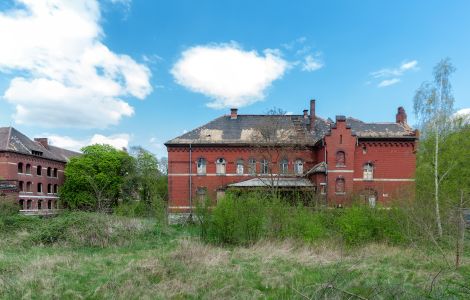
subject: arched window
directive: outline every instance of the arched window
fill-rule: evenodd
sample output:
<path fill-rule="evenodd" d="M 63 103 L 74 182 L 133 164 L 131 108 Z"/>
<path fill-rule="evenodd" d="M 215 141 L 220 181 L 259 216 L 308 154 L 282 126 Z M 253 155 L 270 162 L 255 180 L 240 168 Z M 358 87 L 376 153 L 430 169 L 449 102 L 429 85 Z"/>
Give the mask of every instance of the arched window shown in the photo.
<path fill-rule="evenodd" d="M 23 163 L 19 162 L 21 163 L 18 163 L 18 173 L 23 173 Z"/>
<path fill-rule="evenodd" d="M 218 158 L 216 161 L 216 174 L 217 174 L 221 175 L 226 173 L 226 162 L 224 158 Z"/>
<path fill-rule="evenodd" d="M 197 199 L 200 203 L 204 203 L 205 199 L 206 201 L 207 192 L 207 188 L 205 187 L 198 187 L 196 192 L 197 198 Z"/>
<path fill-rule="evenodd" d="M 336 166 L 345 166 L 345 152 L 343 151 L 338 151 L 336 154 Z"/>
<path fill-rule="evenodd" d="M 243 159 L 239 159 L 237 160 L 236 171 L 237 175 L 243 175 L 244 173 L 244 163 Z"/>
<path fill-rule="evenodd" d="M 55 168 L 53 170 L 53 177 L 58 178 L 58 170 L 59 169 Z"/>
<path fill-rule="evenodd" d="M 42 183 L 38 183 L 37 186 L 37 191 L 38 193 L 42 193 L 43 191 Z"/>
<path fill-rule="evenodd" d="M 40 176 L 42 175 L 42 166 L 39 165 L 36 167 L 37 171 L 37 175 Z"/>
<path fill-rule="evenodd" d="M 30 164 L 26 164 L 25 173 L 27 174 L 31 174 L 31 165 Z"/>
<path fill-rule="evenodd" d="M 52 209 L 53 205 L 52 207 L 52 200 L 48 200 L 48 208 L 49 210 Z"/>
<path fill-rule="evenodd" d="M 248 162 L 248 171 L 250 175 L 255 175 L 256 173 L 256 160 L 254 158 L 250 158 Z"/>
<path fill-rule="evenodd" d="M 42 208 L 42 200 L 38 200 L 38 210 L 41 210 Z"/>
<path fill-rule="evenodd" d="M 206 166 L 207 164 L 205 159 L 201 157 L 201 158 L 198 159 L 196 165 L 197 163 L 197 173 L 198 175 L 202 175 L 206 174 Z"/>
<path fill-rule="evenodd" d="M 52 193 L 52 184 L 48 184 L 47 191 L 47 193 Z"/>
<path fill-rule="evenodd" d="M 345 192 L 345 179 L 340 177 L 336 179 L 335 192 L 339 194 L 344 194 Z"/>
<path fill-rule="evenodd" d="M 26 185 L 26 192 L 32 192 L 32 184 L 29 180 Z"/>
<path fill-rule="evenodd" d="M 372 163 L 366 163 L 363 168 L 363 179 L 366 180 L 373 180 L 373 170 L 374 168 Z"/>
<path fill-rule="evenodd" d="M 301 159 L 297 159 L 295 162 L 294 167 L 294 171 L 296 175 L 302 175 L 303 173 L 303 161 Z"/>
<path fill-rule="evenodd" d="M 51 167 L 48 167 L 47 170 L 47 176 L 50 177 L 52 176 L 52 171 Z"/>
<path fill-rule="evenodd" d="M 262 159 L 260 162 L 260 169 L 261 167 L 260 173 L 263 174 L 268 174 L 269 172 L 269 164 L 267 160 L 266 159 Z"/>
<path fill-rule="evenodd" d="M 289 170 L 288 169 L 288 160 L 285 158 L 281 160 L 279 165 L 280 169 L 280 173 L 283 174 L 287 174 Z"/>
<path fill-rule="evenodd" d="M 57 194 L 58 192 L 58 186 L 59 185 L 55 184 L 54 185 L 53 193 Z"/>
<path fill-rule="evenodd" d="M 28 210 L 32 208 L 32 200 L 27 200 L 26 203 L 26 209 L 28 209 Z"/>
<path fill-rule="evenodd" d="M 24 182 L 23 181 L 19 181 L 19 191 L 22 192 L 24 191 Z"/>
<path fill-rule="evenodd" d="M 21 199 L 19 201 L 20 210 L 23 210 L 24 208 L 24 201 L 25 200 Z"/>

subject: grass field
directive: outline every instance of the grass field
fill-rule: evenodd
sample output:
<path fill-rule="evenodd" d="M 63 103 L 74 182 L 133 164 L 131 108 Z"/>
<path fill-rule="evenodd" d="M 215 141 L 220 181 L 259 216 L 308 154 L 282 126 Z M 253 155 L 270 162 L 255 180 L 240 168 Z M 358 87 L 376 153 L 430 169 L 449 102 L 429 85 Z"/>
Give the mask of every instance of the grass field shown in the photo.
<path fill-rule="evenodd" d="M 172 227 L 161 229 L 151 220 L 111 216 L 88 213 L 72 213 L 52 219 L 42 219 L 14 217 L 4 219 L 0 225 L 0 299 L 135 299 L 199 298 L 210 299 L 255 299 L 259 298 L 278 299 L 391 299 L 448 298 L 463 299 L 470 296 L 470 244 L 467 238 L 467 248 L 462 267 L 456 270 L 445 262 L 453 263 L 454 255 L 451 248 L 442 252 L 430 247 L 397 247 L 374 243 L 352 248 L 342 247 L 340 241 L 326 239 L 313 245 L 291 240 L 277 241 L 261 241 L 247 247 L 226 247 L 210 245 L 200 242 L 195 227 Z"/>

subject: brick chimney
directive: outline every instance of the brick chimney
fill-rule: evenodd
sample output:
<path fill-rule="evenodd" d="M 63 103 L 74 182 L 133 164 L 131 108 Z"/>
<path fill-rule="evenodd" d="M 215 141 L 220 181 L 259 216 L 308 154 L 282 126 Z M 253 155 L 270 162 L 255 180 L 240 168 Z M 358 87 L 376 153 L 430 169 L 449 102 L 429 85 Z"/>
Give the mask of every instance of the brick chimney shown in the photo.
<path fill-rule="evenodd" d="M 315 99 L 311 99 L 313 100 L 310 100 L 310 127 L 312 131 L 314 129 L 315 119 L 316 118 L 315 111 Z"/>
<path fill-rule="evenodd" d="M 308 117 L 308 110 L 306 109 L 304 110 L 303 111 L 303 115 L 304 119 L 308 119 L 309 115 Z"/>
<path fill-rule="evenodd" d="M 407 124 L 407 115 L 404 108 L 401 105 L 398 109 L 396 116 L 396 123 L 405 124 Z"/>
<path fill-rule="evenodd" d="M 231 113 L 230 115 L 231 119 L 237 119 L 238 114 L 238 110 L 237 108 L 233 108 L 231 109 Z"/>
<path fill-rule="evenodd" d="M 48 138 L 34 138 L 35 141 L 41 144 L 44 148 L 48 149 L 49 148 L 48 145 Z"/>

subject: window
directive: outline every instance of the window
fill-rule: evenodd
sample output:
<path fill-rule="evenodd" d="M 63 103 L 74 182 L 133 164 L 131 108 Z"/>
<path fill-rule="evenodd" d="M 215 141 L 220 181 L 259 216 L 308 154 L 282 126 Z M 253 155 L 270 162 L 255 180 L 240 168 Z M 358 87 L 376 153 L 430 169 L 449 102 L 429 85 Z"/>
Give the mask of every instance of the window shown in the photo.
<path fill-rule="evenodd" d="M 326 187 L 327 187 L 326 183 L 320 183 L 320 192 L 322 195 L 326 195 Z"/>
<path fill-rule="evenodd" d="M 47 169 L 47 176 L 50 177 L 52 176 L 52 170 L 49 166 Z"/>
<path fill-rule="evenodd" d="M 297 159 L 295 162 L 294 167 L 294 171 L 296 175 L 302 175 L 303 173 L 303 161 L 301 159 Z"/>
<path fill-rule="evenodd" d="M 58 170 L 59 169 L 55 168 L 53 170 L 53 177 L 58 178 Z"/>
<path fill-rule="evenodd" d="M 58 186 L 59 185 L 55 184 L 54 185 L 53 193 L 57 194 L 58 192 Z"/>
<path fill-rule="evenodd" d="M 256 173 L 256 160 L 254 158 L 250 158 L 248 162 L 248 171 L 250 175 L 255 175 Z"/>
<path fill-rule="evenodd" d="M 341 145 L 343 141 L 343 137 L 341 134 L 339 138 L 339 142 Z"/>
<path fill-rule="evenodd" d="M 52 200 L 48 200 L 48 208 L 49 210 L 52 209 L 53 205 L 52 207 Z"/>
<path fill-rule="evenodd" d="M 18 173 L 23 173 L 23 163 L 19 162 L 21 163 L 18 163 Z"/>
<path fill-rule="evenodd" d="M 225 190 L 221 189 L 218 189 L 217 191 L 216 198 L 217 202 L 223 198 L 225 197 Z"/>
<path fill-rule="evenodd" d="M 52 193 L 52 184 L 48 184 L 47 191 L 47 193 Z"/>
<path fill-rule="evenodd" d="M 32 183 L 28 181 L 26 185 L 26 192 L 31 192 L 32 190 L 31 191 L 32 187 Z"/>
<path fill-rule="evenodd" d="M 26 164 L 25 173 L 27 174 L 31 174 L 31 165 L 30 164 Z"/>
<path fill-rule="evenodd" d="M 206 174 L 206 160 L 203 158 L 199 158 L 197 161 L 197 173 L 198 175 L 202 175 Z"/>
<path fill-rule="evenodd" d="M 207 189 L 204 187 L 198 187 L 197 190 L 196 194 L 197 196 L 197 201 L 200 201 L 198 202 L 203 203 L 206 199 L 206 193 Z"/>
<path fill-rule="evenodd" d="M 345 192 L 345 182 L 344 178 L 337 178 L 336 181 L 335 192 L 338 194 L 344 194 Z"/>
<path fill-rule="evenodd" d="M 43 156 L 43 152 L 34 150 L 32 150 L 32 154 L 36 156 Z"/>
<path fill-rule="evenodd" d="M 267 160 L 266 159 L 262 159 L 260 163 L 261 170 L 260 171 L 261 174 L 268 174 L 269 170 L 269 164 Z"/>
<path fill-rule="evenodd" d="M 24 182 L 23 181 L 19 181 L 19 191 L 23 192 L 24 190 Z"/>
<path fill-rule="evenodd" d="M 42 209 L 42 200 L 39 200 L 38 203 L 38 210 Z"/>
<path fill-rule="evenodd" d="M 42 183 L 38 183 L 37 186 L 37 191 L 38 193 L 42 193 L 43 192 L 42 187 Z"/>
<path fill-rule="evenodd" d="M 32 208 L 32 200 L 27 200 L 26 203 L 26 209 L 28 209 L 28 210 Z"/>
<path fill-rule="evenodd" d="M 287 174 L 289 170 L 288 169 L 288 160 L 284 158 L 284 159 L 281 160 L 280 165 L 280 173 L 283 174 Z"/>
<path fill-rule="evenodd" d="M 23 210 L 24 208 L 24 201 L 25 200 L 21 199 L 19 201 L 20 210 Z"/>
<path fill-rule="evenodd" d="M 226 173 L 226 163 L 225 159 L 221 158 L 218 158 L 216 162 L 216 174 L 217 174 L 221 175 Z"/>
<path fill-rule="evenodd" d="M 366 180 L 373 180 L 373 164 L 371 163 L 366 163 L 363 168 L 363 179 Z"/>
<path fill-rule="evenodd" d="M 338 151 L 336 154 L 336 166 L 345 166 L 345 152 L 343 151 Z"/>
<path fill-rule="evenodd" d="M 39 165 L 36 167 L 37 171 L 37 175 L 40 176 L 42 175 L 42 166 Z"/>
<path fill-rule="evenodd" d="M 236 171 L 237 175 L 243 175 L 244 173 L 244 161 L 242 159 L 238 159 L 240 160 L 237 160 Z"/>

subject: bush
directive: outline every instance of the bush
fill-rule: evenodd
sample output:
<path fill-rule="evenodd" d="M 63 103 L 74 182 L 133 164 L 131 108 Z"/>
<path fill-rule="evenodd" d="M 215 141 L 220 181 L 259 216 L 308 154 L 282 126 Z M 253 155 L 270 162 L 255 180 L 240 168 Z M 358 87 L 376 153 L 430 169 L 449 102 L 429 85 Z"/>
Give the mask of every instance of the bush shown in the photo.
<path fill-rule="evenodd" d="M 0 197 L 0 218 L 17 215 L 19 210 L 19 205 L 12 201 L 5 200 Z"/>

